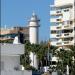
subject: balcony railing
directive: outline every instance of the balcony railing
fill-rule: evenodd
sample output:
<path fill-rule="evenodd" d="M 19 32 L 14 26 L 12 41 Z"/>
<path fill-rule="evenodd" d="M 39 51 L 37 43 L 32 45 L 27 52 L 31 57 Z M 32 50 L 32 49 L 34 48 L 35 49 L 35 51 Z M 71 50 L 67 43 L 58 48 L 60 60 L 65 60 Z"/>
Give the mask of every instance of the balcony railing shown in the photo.
<path fill-rule="evenodd" d="M 62 13 L 57 11 L 50 11 L 50 15 L 53 16 L 58 16 L 62 15 Z"/>
<path fill-rule="evenodd" d="M 66 25 L 62 26 L 62 29 L 73 29 L 74 27 L 74 25 Z"/>
<path fill-rule="evenodd" d="M 73 45 L 74 43 L 73 39 L 72 41 L 63 41 L 64 45 Z"/>
<path fill-rule="evenodd" d="M 52 18 L 51 17 L 50 22 L 58 23 L 62 23 L 64 21 L 60 18 L 56 18 L 58 19 L 54 18 Z"/>
<path fill-rule="evenodd" d="M 74 37 L 74 33 L 73 32 L 71 33 L 63 33 L 61 37 L 61 38 L 70 37 Z"/>

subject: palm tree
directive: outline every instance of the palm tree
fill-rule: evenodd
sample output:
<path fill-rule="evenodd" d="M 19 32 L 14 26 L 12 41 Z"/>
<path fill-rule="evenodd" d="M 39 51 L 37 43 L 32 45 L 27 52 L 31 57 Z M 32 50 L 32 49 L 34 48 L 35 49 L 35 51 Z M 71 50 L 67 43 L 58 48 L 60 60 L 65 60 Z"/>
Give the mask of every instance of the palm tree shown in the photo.
<path fill-rule="evenodd" d="M 71 75 L 75 75 L 75 45 L 71 46 L 68 47 L 71 49 L 72 53 L 72 60 L 71 71 Z"/>

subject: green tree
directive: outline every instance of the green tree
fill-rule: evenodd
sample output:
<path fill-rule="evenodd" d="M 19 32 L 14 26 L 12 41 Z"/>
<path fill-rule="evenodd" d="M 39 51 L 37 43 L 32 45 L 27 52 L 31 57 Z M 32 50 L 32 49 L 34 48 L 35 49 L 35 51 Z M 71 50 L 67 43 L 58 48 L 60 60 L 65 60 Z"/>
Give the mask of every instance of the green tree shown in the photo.
<path fill-rule="evenodd" d="M 58 62 L 57 66 L 57 70 L 58 69 L 62 71 L 62 75 L 63 75 L 64 72 L 66 72 L 66 66 L 68 65 L 71 72 L 72 66 L 72 60 L 73 52 L 70 50 L 61 49 L 60 51 L 57 51 L 57 57 L 59 57 L 59 60 L 62 60 Z M 70 74 L 71 74 L 71 73 L 70 72 Z"/>
<path fill-rule="evenodd" d="M 30 63 L 31 61 L 29 57 L 30 47 L 31 45 L 29 41 L 26 41 L 25 43 L 25 47 L 24 54 L 20 56 L 21 65 L 22 65 L 26 68 L 24 69 L 29 69 L 30 71 L 31 66 L 30 68 Z"/>
<path fill-rule="evenodd" d="M 72 54 L 72 60 L 71 71 L 71 75 L 75 75 L 75 45 L 73 46 L 69 46 L 70 50 L 71 48 Z"/>
<path fill-rule="evenodd" d="M 32 52 L 37 55 L 37 58 L 39 62 L 39 64 L 41 67 L 45 65 L 46 66 L 45 62 L 49 61 L 48 60 L 47 58 L 48 54 L 48 48 L 49 50 L 49 54 L 50 53 L 54 52 L 52 53 L 55 54 L 55 51 L 56 47 L 54 46 L 50 46 L 50 48 L 49 48 L 48 47 L 48 43 L 46 42 L 42 42 L 38 44 L 32 44 L 28 41 L 26 41 L 25 44 L 25 52 L 22 56 L 21 54 L 21 64 L 23 64 L 23 66 L 27 69 L 32 69 L 34 67 L 30 66 L 31 59 L 30 61 L 29 55 L 31 51 Z M 46 55 L 46 59 L 45 57 Z"/>

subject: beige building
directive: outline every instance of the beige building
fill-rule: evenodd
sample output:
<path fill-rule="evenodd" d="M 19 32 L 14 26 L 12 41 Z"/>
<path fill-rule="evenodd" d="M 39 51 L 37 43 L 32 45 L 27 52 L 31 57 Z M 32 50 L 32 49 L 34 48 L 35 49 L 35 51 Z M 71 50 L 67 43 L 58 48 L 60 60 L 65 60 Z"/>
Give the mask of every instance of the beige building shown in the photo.
<path fill-rule="evenodd" d="M 0 41 L 8 40 L 12 40 L 16 37 L 15 36 L 19 35 L 20 39 L 27 40 L 29 40 L 29 28 L 27 27 L 15 27 L 11 28 L 1 28 L 0 33 L 1 33 L 0 36 Z"/>
<path fill-rule="evenodd" d="M 55 0 L 54 3 L 54 5 L 50 5 L 50 17 L 51 15 L 50 22 L 51 26 L 50 27 L 50 34 L 51 44 L 57 46 L 64 46 L 75 45 L 75 13 L 74 15 L 75 11 L 75 0 Z"/>

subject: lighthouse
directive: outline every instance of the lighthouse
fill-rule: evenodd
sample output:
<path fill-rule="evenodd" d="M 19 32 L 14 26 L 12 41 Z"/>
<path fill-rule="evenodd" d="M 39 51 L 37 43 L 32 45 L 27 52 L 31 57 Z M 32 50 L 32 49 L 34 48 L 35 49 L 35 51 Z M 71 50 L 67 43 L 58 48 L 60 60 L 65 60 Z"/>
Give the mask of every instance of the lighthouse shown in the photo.
<path fill-rule="evenodd" d="M 31 44 L 37 44 L 39 41 L 39 27 L 40 27 L 39 23 L 40 21 L 35 13 L 33 11 L 31 18 L 29 22 L 29 40 Z M 31 61 L 30 65 L 36 68 L 37 70 L 38 68 L 38 63 L 36 54 L 35 54 L 32 52 L 30 52 L 30 57 Z"/>

